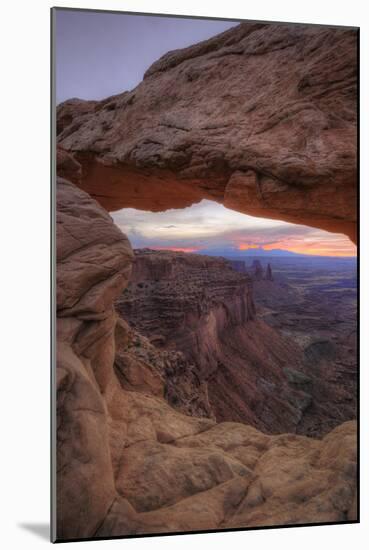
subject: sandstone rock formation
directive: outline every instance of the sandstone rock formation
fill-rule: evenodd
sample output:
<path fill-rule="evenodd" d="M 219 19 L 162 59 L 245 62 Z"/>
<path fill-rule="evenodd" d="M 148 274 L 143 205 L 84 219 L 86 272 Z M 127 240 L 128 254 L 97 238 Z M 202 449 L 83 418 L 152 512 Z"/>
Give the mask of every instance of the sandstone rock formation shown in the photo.
<path fill-rule="evenodd" d="M 265 278 L 268 281 L 273 281 L 273 277 L 272 270 L 270 263 L 268 263 L 267 266 Z"/>
<path fill-rule="evenodd" d="M 320 441 L 291 434 L 268 436 L 244 424 L 228 423 L 216 424 L 214 420 L 181 414 L 168 405 L 163 398 L 162 378 L 155 367 L 144 361 L 133 344 L 138 334 L 116 315 L 113 305 L 128 281 L 133 255 L 128 241 L 104 210 L 84 192 L 60 177 L 57 184 L 57 479 L 57 538 L 66 540 L 75 538 L 172 532 L 176 531 L 329 521 L 333 522 L 354 519 L 356 428 L 354 422 L 344 424 Z"/>
<path fill-rule="evenodd" d="M 113 372 L 112 368 L 115 352 L 115 332 L 116 314 L 113 308 L 113 299 L 127 283 L 131 267 L 132 252 L 128 240 L 112 222 L 110 217 L 94 200 L 66 180 L 58 179 L 57 188 L 57 426 L 57 500 L 58 522 L 57 531 L 59 537 L 89 537 L 97 528 L 110 507 L 115 491 L 108 440 L 106 403 L 103 396 Z"/>
<path fill-rule="evenodd" d="M 160 291 L 163 284 L 173 284 L 187 263 L 169 262 L 159 253 L 148 268 L 148 256 L 134 265 L 133 278 L 122 302 L 122 292 L 129 282 L 134 256 L 128 241 L 101 206 L 110 211 L 128 206 L 152 210 L 186 206 L 207 197 L 244 213 L 302 223 L 344 233 L 355 239 L 356 217 L 356 30 L 246 23 L 187 49 L 167 53 L 149 69 L 138 88 L 101 101 L 69 100 L 57 108 L 58 151 L 57 224 L 57 539 L 307 523 L 356 520 L 356 422 L 346 422 L 320 440 L 292 434 L 268 435 L 251 426 L 274 431 L 294 430 L 308 404 L 309 381 L 291 360 L 292 349 L 254 315 L 246 274 L 233 272 L 221 288 L 217 275 L 201 282 L 201 266 L 191 297 L 178 287 L 171 304 Z M 145 299 L 146 324 L 135 322 L 134 310 Z M 154 304 L 160 309 L 161 333 L 152 334 Z M 206 349 L 201 349 L 202 362 L 190 321 L 201 332 Z M 181 322 L 186 329 L 192 352 L 177 331 Z M 243 423 L 217 421 L 230 412 Z M 154 272 L 157 281 L 151 289 L 144 285 Z M 196 312 L 189 304 L 196 297 Z M 123 317 L 116 315 L 116 301 Z"/>
<path fill-rule="evenodd" d="M 149 68 L 142 83 L 133 90 L 99 101 L 68 100 L 58 107 L 58 143 L 81 164 L 81 174 L 74 173 L 73 180 L 94 197 L 109 211 L 127 206 L 153 210 L 187 206 L 205 197 L 223 203 L 228 207 L 257 216 L 281 219 L 346 234 L 356 240 L 356 60 L 357 29 L 296 25 L 243 23 L 210 39 L 185 49 L 167 53 Z"/>
<path fill-rule="evenodd" d="M 260 260 L 255 259 L 252 263 L 251 268 L 251 274 L 254 280 L 258 281 L 262 280 L 264 275 L 264 271 L 262 266 Z"/>
<path fill-rule="evenodd" d="M 300 389 L 310 395 L 311 403 L 302 418 L 297 428 L 297 433 L 321 437 L 338 425 L 357 416 L 357 346 L 356 337 L 357 317 L 356 308 L 357 300 L 355 283 L 356 275 L 348 267 L 344 268 L 337 258 L 330 267 L 330 260 L 321 258 L 315 267 L 308 258 L 274 258 L 275 274 L 272 281 L 265 280 L 253 281 L 253 291 L 257 316 L 289 340 L 294 342 L 300 350 L 300 362 L 296 363 L 294 358 L 283 370 L 292 386 Z M 303 385 L 301 375 L 308 377 L 308 381 Z"/>
<path fill-rule="evenodd" d="M 117 312 L 140 334 L 146 337 L 134 345 L 146 362 L 154 366 L 163 379 L 165 396 L 170 404 L 181 411 L 193 415 L 214 418 L 218 421 L 230 421 L 245 422 L 267 433 L 296 432 L 312 406 L 312 386 L 294 384 L 289 375 L 291 364 L 298 377 L 304 367 L 304 356 L 301 348 L 256 316 L 251 278 L 244 272 L 235 271 L 233 262 L 220 258 L 187 253 L 142 249 L 136 250 L 129 284 L 116 303 Z M 259 260 L 254 260 L 252 273 L 256 284 L 265 284 L 267 294 L 275 290 L 263 277 L 263 270 Z M 325 396 L 318 396 L 328 410 L 330 405 Z M 179 352 L 180 356 L 175 355 L 168 369 L 168 355 Z M 320 416 L 321 425 L 325 424 L 326 416 L 326 412 Z M 153 344 L 148 350 L 147 339 Z M 353 418 L 351 414 L 340 421 Z M 315 434 L 321 434 L 317 425 Z"/>
<path fill-rule="evenodd" d="M 355 494 L 355 423 L 343 424 L 321 441 L 293 435 L 267 436 L 246 425 L 222 423 L 210 428 L 196 435 L 185 437 L 166 445 L 152 441 L 141 442 L 125 450 L 119 475 L 118 490 L 122 496 L 132 503 L 136 513 L 130 525 L 126 515 L 128 504 L 115 503 L 97 532 L 97 536 L 219 529 L 250 526 L 287 525 L 303 523 L 336 522 L 349 519 Z"/>
<path fill-rule="evenodd" d="M 217 367 L 219 347 L 218 336 L 229 326 L 243 325 L 255 318 L 255 307 L 253 302 L 250 277 L 235 272 L 224 258 L 177 252 L 140 249 L 135 251 L 135 257 L 129 286 L 116 304 L 118 311 L 145 335 L 167 347 L 175 347 L 187 352 L 188 358 L 198 363 L 200 370 L 211 374 Z"/>
<path fill-rule="evenodd" d="M 123 388 L 131 390 L 142 391 L 146 389 L 151 393 L 161 396 L 172 406 L 179 411 L 192 416 L 211 418 L 216 418 L 210 405 L 208 395 L 208 388 L 205 380 L 200 379 L 196 367 L 181 351 L 174 349 L 163 349 L 160 341 L 160 347 L 153 345 L 153 341 L 158 344 L 157 338 L 147 338 L 126 324 L 125 338 L 116 337 L 116 348 L 115 367 L 118 378 Z M 123 322 L 120 318 L 118 325 Z"/>

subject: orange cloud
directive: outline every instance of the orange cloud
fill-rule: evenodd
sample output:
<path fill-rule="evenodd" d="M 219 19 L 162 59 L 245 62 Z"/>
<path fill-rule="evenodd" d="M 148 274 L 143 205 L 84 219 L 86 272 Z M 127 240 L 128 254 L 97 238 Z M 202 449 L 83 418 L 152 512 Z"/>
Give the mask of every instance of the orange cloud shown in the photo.
<path fill-rule="evenodd" d="M 345 237 L 341 240 L 333 241 L 326 241 L 317 239 L 315 240 L 300 240 L 295 239 L 285 240 L 269 244 L 263 246 L 264 250 L 270 250 L 277 249 L 286 250 L 297 253 L 310 255 L 333 256 L 339 257 L 348 256 L 356 256 L 356 246 Z"/>
<path fill-rule="evenodd" d="M 263 248 L 258 245 L 254 244 L 245 244 L 243 243 L 238 246 L 239 250 L 245 250 L 252 249 Z"/>

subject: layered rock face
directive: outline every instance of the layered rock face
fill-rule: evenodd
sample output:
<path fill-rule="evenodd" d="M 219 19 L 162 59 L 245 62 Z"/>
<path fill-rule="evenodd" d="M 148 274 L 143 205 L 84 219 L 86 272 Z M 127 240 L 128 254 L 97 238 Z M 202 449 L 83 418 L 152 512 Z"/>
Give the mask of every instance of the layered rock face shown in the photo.
<path fill-rule="evenodd" d="M 108 511 L 114 498 L 115 490 L 109 444 L 107 405 L 103 396 L 113 375 L 112 367 L 115 354 L 115 326 L 117 317 L 113 307 L 113 298 L 126 286 L 131 267 L 132 251 L 128 240 L 112 222 L 110 216 L 93 200 L 85 193 L 67 181 L 59 178 L 57 184 L 57 353 L 57 537 L 91 537 Z"/>
<path fill-rule="evenodd" d="M 136 349 L 137 332 L 117 317 L 112 305 L 128 282 L 133 256 L 129 243 L 104 210 L 85 193 L 63 179 L 59 179 L 57 186 L 57 462 L 57 537 L 64 540 L 85 537 L 114 536 L 251 526 L 278 525 L 355 520 L 356 422 L 344 423 L 320 441 L 291 434 L 268 436 L 245 424 L 229 423 L 216 424 L 213 420 L 180 414 L 163 400 L 162 380 L 155 365 L 149 365 Z M 139 347 L 150 347 L 148 340 Z"/>
<path fill-rule="evenodd" d="M 163 390 L 157 372 L 132 351 L 132 335 L 128 326 L 117 318 L 112 305 L 127 283 L 131 267 L 132 252 L 127 240 L 97 203 L 69 182 L 60 179 L 58 183 L 57 256 L 57 303 L 58 325 L 57 352 L 57 470 L 58 474 L 57 535 L 59 539 L 166 532 L 277 524 L 301 523 L 355 519 L 355 422 L 345 423 L 321 441 L 294 435 L 268 436 L 247 425 L 232 423 L 215 424 L 213 420 L 196 418 L 176 412 L 161 397 Z M 132 370 L 120 378 L 119 368 L 114 368 L 116 346 L 131 356 Z"/>
<path fill-rule="evenodd" d="M 213 417 L 220 421 L 237 421 L 246 422 L 269 433 L 294 432 L 309 409 L 312 399 L 305 386 L 292 384 L 285 371 L 292 363 L 297 372 L 302 365 L 302 354 L 299 348 L 261 320 L 256 318 L 251 279 L 247 274 L 235 271 L 233 264 L 225 259 L 194 254 L 143 249 L 136 251 L 129 285 L 116 303 L 116 307 L 122 318 L 150 341 L 157 353 L 180 352 L 184 359 L 181 376 L 173 363 L 167 369 L 159 365 L 159 371 L 165 382 L 165 390 L 169 403 L 182 411 L 201 416 Z M 191 409 L 187 409 L 189 391 L 181 392 L 190 385 L 192 392 Z"/>
<path fill-rule="evenodd" d="M 322 258 L 315 266 L 307 259 L 274 259 L 273 266 L 272 280 L 268 279 L 268 268 L 265 278 L 261 280 L 253 279 L 253 291 L 258 317 L 297 345 L 300 350 L 300 363 L 297 370 L 293 359 L 285 370 L 291 384 L 303 390 L 311 396 L 311 405 L 302 418 L 297 429 L 298 433 L 314 436 L 321 436 L 343 422 L 357 417 L 357 344 L 356 340 L 357 316 L 356 274 L 335 260 L 333 266 L 329 266 L 329 260 Z"/>
<path fill-rule="evenodd" d="M 207 382 L 199 377 L 196 365 L 186 358 L 182 352 L 176 349 L 165 349 L 156 347 L 149 339 L 130 327 L 120 319 L 119 323 L 125 325 L 124 337 L 116 339 L 115 371 L 124 389 L 145 391 L 147 387 L 150 392 L 162 397 L 177 410 L 188 415 L 215 419 L 215 415 L 209 403 Z"/>
<path fill-rule="evenodd" d="M 189 205 L 206 197 L 242 212 L 316 226 L 355 237 L 356 217 L 356 31 L 315 27 L 253 24 L 245 23 L 203 43 L 165 55 L 148 70 L 142 83 L 134 90 L 100 101 L 69 100 L 58 107 L 58 174 L 57 199 L 57 538 L 66 539 L 305 523 L 334 522 L 356 519 L 356 422 L 346 422 L 320 440 L 288 433 L 269 436 L 261 431 L 296 431 L 308 404 L 304 391 L 295 387 L 305 380 L 290 358 L 296 358 L 294 347 L 254 315 L 247 277 L 242 273 L 231 274 L 220 286 L 219 272 L 228 269 L 218 261 L 202 267 L 192 259 L 168 263 L 163 256 L 148 254 L 133 265 L 133 278 L 126 294 L 122 294 L 129 283 L 134 256 L 129 243 L 105 211 L 130 206 L 154 211 Z M 186 262 L 198 273 L 186 292 L 174 283 L 189 274 Z M 158 307 L 161 332 L 152 334 L 154 308 Z M 169 286 L 173 290 L 171 302 L 163 291 Z M 154 285 L 147 285 L 147 274 L 154 274 Z M 145 304 L 140 319 L 134 312 Z M 224 418 L 243 421 L 216 423 Z M 193 326 L 202 337 L 197 342 Z"/>
<path fill-rule="evenodd" d="M 142 83 L 133 90 L 99 101 L 69 100 L 58 107 L 58 141 L 65 151 L 72 152 L 81 166 L 81 174 L 75 173 L 72 179 L 109 210 L 131 207 L 153 210 L 187 206 L 205 197 L 223 203 L 226 207 L 257 216 L 281 219 L 346 234 L 356 240 L 356 63 L 357 30 L 296 25 L 242 23 L 238 26 L 210 39 L 185 49 L 167 53 L 149 68 Z"/>
<path fill-rule="evenodd" d="M 219 335 L 231 326 L 243 325 L 255 318 L 255 308 L 252 297 L 251 281 L 247 275 L 242 276 L 234 271 L 225 259 L 178 252 L 143 250 L 137 250 L 129 286 L 117 303 L 117 308 L 129 322 L 156 343 L 169 348 L 174 347 L 186 352 L 188 358 L 198 363 L 199 373 L 209 376 L 216 370 L 219 351 Z"/>

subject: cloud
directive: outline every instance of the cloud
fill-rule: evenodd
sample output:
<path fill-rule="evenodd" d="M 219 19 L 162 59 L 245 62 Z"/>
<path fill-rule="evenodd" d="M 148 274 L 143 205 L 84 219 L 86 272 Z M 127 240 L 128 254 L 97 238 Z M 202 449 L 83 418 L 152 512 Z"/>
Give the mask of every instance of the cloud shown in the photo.
<path fill-rule="evenodd" d="M 329 233 L 315 228 L 262 218 L 257 218 L 226 209 L 223 205 L 204 200 L 197 204 L 181 210 L 169 210 L 157 213 L 139 211 L 132 209 L 125 209 L 113 214 L 115 221 L 128 236 L 134 248 L 146 247 L 188 250 L 192 249 L 214 251 L 224 250 L 232 253 L 254 247 L 262 247 L 267 250 L 276 249 L 281 249 L 304 253 L 327 255 L 356 255 L 356 248 L 346 236 Z"/>

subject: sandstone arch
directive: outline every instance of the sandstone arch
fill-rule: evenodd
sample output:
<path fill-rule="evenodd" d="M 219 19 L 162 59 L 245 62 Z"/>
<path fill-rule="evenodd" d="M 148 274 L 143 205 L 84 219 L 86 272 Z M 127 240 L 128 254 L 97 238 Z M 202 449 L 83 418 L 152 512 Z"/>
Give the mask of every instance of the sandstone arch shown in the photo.
<path fill-rule="evenodd" d="M 58 144 L 73 156 L 82 168 L 74 180 L 110 211 L 126 206 L 154 210 L 187 206 L 205 197 L 223 203 L 228 207 L 256 216 L 275 218 L 317 227 L 330 231 L 344 233 L 356 242 L 356 60 L 357 29 L 329 28 L 299 25 L 271 25 L 244 23 L 200 44 L 166 54 L 149 68 L 142 82 L 133 90 L 99 101 L 69 100 L 58 107 Z"/>
<path fill-rule="evenodd" d="M 142 379 L 138 391 L 127 390 L 113 367 L 116 348 L 128 338 L 129 328 L 117 320 L 113 304 L 128 281 L 133 255 L 128 241 L 105 212 L 127 206 L 155 210 L 189 205 L 207 196 L 243 212 L 304 223 L 356 237 L 356 106 L 355 101 L 356 31 L 316 27 L 246 24 L 186 50 L 169 53 L 150 68 L 141 84 L 134 90 L 99 102 L 71 100 L 58 107 L 58 174 L 70 180 L 58 179 L 57 276 L 58 426 L 58 539 L 293 523 L 355 520 L 355 422 L 345 423 L 320 441 L 294 435 L 268 436 L 243 424 L 214 424 L 213 420 L 188 417 L 171 409 L 162 399 L 161 381 L 131 356 Z M 156 455 L 166 468 L 152 473 L 146 461 Z M 147 491 L 160 478 L 162 495 Z M 305 484 L 298 481 L 306 473 L 309 481 Z"/>

